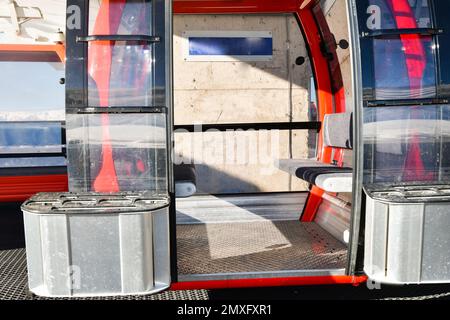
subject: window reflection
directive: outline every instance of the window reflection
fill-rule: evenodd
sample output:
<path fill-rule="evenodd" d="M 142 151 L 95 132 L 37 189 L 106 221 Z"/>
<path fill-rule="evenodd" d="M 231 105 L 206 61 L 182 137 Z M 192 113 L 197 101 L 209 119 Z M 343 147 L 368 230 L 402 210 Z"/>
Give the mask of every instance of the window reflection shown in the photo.
<path fill-rule="evenodd" d="M 66 157 L 27 157 L 25 158 L 0 158 L 0 168 L 27 168 L 48 167 L 62 167 L 66 166 Z"/>
<path fill-rule="evenodd" d="M 369 15 L 366 23 L 368 29 L 372 30 L 383 29 L 394 29 L 417 28 L 431 28 L 431 22 L 429 5 L 427 0 L 369 0 L 366 12 Z"/>
<path fill-rule="evenodd" d="M 0 86 L 2 94 L 0 101 L 0 121 L 21 121 L 64 120 L 65 107 L 65 90 L 64 86 L 59 84 L 59 80 L 65 76 L 64 63 L 48 62 L 22 62 L 0 61 Z"/>
<path fill-rule="evenodd" d="M 62 147 L 61 124 L 52 122 L 0 122 L 0 168 L 42 167 L 51 166 L 65 166 L 66 162 L 64 156 L 56 157 L 22 157 L 12 158 L 10 154 L 18 154 L 62 153 Z M 4 159 L 1 155 L 10 155 Z"/>
<path fill-rule="evenodd" d="M 45 122 L 4 122 L 0 124 L 0 154 L 15 153 L 52 152 L 61 152 L 61 123 Z"/>
<path fill-rule="evenodd" d="M 87 191 L 95 191 L 95 181 L 106 179 L 110 185 L 111 177 L 102 171 L 107 160 L 110 155 L 120 191 L 152 190 L 156 192 L 163 193 L 167 191 L 167 157 L 165 128 L 166 118 L 164 114 L 127 114 L 127 118 L 120 114 L 109 114 L 109 128 L 111 152 L 108 156 L 105 152 L 105 142 L 103 138 L 103 114 L 91 114 L 89 115 L 69 115 L 67 133 L 68 140 L 73 142 L 68 144 L 69 161 L 71 165 L 68 169 L 72 189 L 86 189 L 82 186 L 88 185 Z M 79 156 L 88 153 L 89 157 Z"/>
<path fill-rule="evenodd" d="M 22 157 L 12 158 L 12 154 L 62 153 L 61 123 L 64 119 L 65 113 L 64 103 L 65 99 L 64 86 L 59 84 L 59 79 L 64 77 L 64 63 L 58 62 L 30 61 L 0 61 L 0 88 L 2 88 L 2 97 L 0 101 L 0 168 L 46 167 L 51 166 L 64 166 L 66 162 L 64 157 Z M 21 58 L 27 57 L 25 52 Z"/>
<path fill-rule="evenodd" d="M 415 99 L 432 98 L 436 96 L 436 88 L 435 41 L 433 37 L 414 34 L 386 35 L 376 38 L 367 38 L 366 43 L 370 42 L 374 64 L 368 67 L 372 69 L 373 78 L 370 85 L 374 90 L 374 99 L 381 100 Z M 427 0 L 365 0 L 366 6 L 361 4 L 360 19 L 360 29 L 369 31 L 380 30 L 432 28 L 432 23 L 429 4 Z"/>
<path fill-rule="evenodd" d="M 153 77 L 152 67 L 153 57 L 152 46 L 134 41 L 97 41 L 89 43 L 88 53 L 89 93 L 88 99 L 90 106 L 103 106 L 120 107 L 133 106 L 140 107 L 152 105 L 153 89 L 152 91 Z M 90 34 L 106 35 L 152 35 L 151 2 L 142 0 L 132 1 L 104 1 L 99 4 L 93 3 L 90 7 Z"/>
<path fill-rule="evenodd" d="M 435 53 L 432 36 L 407 35 L 389 39 L 373 39 L 373 46 L 374 66 L 375 88 L 375 99 L 380 100 L 409 99 L 433 98 L 436 94 L 436 83 L 434 55 Z"/>
<path fill-rule="evenodd" d="M 419 106 L 376 108 L 366 108 L 364 116 L 364 140 L 365 168 L 364 177 L 365 183 L 409 183 L 450 182 L 450 140 L 450 106 Z"/>

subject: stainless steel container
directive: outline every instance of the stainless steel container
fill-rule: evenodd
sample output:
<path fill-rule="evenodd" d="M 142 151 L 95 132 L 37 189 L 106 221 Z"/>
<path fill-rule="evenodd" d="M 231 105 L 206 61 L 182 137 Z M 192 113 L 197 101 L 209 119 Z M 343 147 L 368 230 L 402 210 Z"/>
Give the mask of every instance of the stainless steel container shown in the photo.
<path fill-rule="evenodd" d="M 156 196 L 147 192 L 129 192 L 113 194 L 40 193 L 34 196 L 22 205 L 25 227 L 29 290 L 38 296 L 61 297 L 105 296 L 154 293 L 166 289 L 170 284 L 169 231 L 169 198 Z"/>
<path fill-rule="evenodd" d="M 434 283 L 450 283 L 450 186 L 431 186 L 429 187 L 391 187 L 390 190 L 370 192 L 366 201 L 365 253 L 364 262 L 364 271 L 371 279 L 382 283 L 405 284 Z"/>

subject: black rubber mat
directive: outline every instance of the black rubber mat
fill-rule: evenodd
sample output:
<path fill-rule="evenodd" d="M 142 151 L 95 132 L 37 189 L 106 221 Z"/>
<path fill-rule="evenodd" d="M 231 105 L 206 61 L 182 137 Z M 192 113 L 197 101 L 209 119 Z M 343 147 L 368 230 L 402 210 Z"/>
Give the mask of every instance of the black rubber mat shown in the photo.
<path fill-rule="evenodd" d="M 44 298 L 33 295 L 28 292 L 27 279 L 26 258 L 25 249 L 16 249 L 12 250 L 0 250 L 0 300 L 51 300 L 48 298 Z M 193 291 L 167 291 L 159 294 L 149 295 L 110 297 L 78 298 L 75 300 L 206 300 L 209 298 L 208 291 L 204 290 L 195 290 Z"/>
<path fill-rule="evenodd" d="M 345 268 L 347 251 L 346 246 L 337 240 L 315 223 L 302 223 L 298 221 L 257 221 L 242 223 L 221 223 L 198 225 L 177 225 L 178 266 L 180 275 L 230 273 L 292 271 L 299 270 L 332 270 Z"/>

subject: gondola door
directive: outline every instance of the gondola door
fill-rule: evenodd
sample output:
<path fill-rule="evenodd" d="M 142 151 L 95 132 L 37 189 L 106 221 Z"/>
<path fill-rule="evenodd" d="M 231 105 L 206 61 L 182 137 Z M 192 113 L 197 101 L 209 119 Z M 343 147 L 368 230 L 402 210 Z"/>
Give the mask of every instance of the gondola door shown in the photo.
<path fill-rule="evenodd" d="M 170 237 L 174 212 L 172 167 L 170 163 L 172 126 L 171 51 L 171 0 L 103 0 L 99 1 L 67 0 L 66 113 L 69 190 L 77 193 L 84 192 L 104 194 L 112 193 L 143 192 L 157 199 L 165 198 L 172 208 L 162 213 L 153 215 L 153 247 L 149 249 L 153 255 L 154 293 L 170 286 L 173 273 L 170 266 L 170 258 L 173 254 Z"/>

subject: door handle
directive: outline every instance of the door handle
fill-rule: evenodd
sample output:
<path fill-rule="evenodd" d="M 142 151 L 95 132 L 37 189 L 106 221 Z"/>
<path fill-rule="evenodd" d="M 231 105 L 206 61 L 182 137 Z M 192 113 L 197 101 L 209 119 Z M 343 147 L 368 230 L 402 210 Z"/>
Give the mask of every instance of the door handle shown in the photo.
<path fill-rule="evenodd" d="M 81 42 L 104 41 L 139 41 L 151 43 L 156 43 L 161 41 L 161 38 L 159 36 L 137 35 L 89 35 L 87 36 L 79 36 L 76 38 L 76 42 Z"/>

